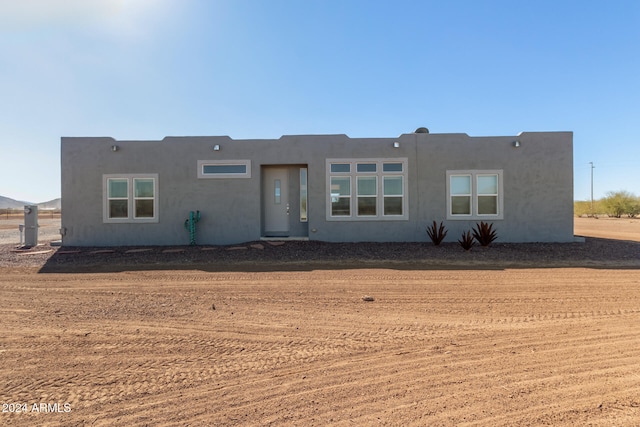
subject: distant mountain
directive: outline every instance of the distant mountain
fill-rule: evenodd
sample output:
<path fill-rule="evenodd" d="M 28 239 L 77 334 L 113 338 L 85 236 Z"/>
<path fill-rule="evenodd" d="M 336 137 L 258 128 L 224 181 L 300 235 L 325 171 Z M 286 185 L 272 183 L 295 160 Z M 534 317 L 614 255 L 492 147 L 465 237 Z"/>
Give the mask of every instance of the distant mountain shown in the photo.
<path fill-rule="evenodd" d="M 31 202 L 21 201 L 2 196 L 0 196 L 0 209 L 22 209 L 26 205 L 32 205 L 35 204 Z M 40 209 L 61 209 L 61 199 L 57 198 L 49 201 L 36 204 Z"/>
<path fill-rule="evenodd" d="M 0 209 L 20 209 L 24 207 L 24 205 L 30 204 L 32 203 L 17 200 L 2 196 L 0 196 Z"/>
<path fill-rule="evenodd" d="M 47 210 L 51 209 L 56 210 L 60 210 L 61 208 L 61 198 L 57 198 L 46 202 L 39 203 L 37 204 L 40 210 Z"/>

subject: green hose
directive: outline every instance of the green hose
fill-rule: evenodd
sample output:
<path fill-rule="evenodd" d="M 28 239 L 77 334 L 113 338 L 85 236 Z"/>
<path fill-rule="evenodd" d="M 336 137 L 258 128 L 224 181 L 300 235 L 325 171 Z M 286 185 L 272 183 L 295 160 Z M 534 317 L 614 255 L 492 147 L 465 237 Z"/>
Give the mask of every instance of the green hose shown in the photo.
<path fill-rule="evenodd" d="M 190 210 L 189 219 L 185 220 L 184 226 L 187 231 L 189 231 L 190 241 L 190 245 L 196 245 L 196 223 L 199 222 L 201 216 L 199 210 L 195 212 L 191 211 Z"/>

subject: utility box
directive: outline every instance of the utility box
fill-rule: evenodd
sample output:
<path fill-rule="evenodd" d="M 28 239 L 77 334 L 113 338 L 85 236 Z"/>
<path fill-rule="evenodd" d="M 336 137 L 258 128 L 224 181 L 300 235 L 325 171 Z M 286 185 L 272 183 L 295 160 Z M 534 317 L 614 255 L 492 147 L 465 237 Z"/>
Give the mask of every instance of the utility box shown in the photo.
<path fill-rule="evenodd" d="M 30 247 L 37 246 L 38 242 L 38 207 L 35 205 L 25 205 L 24 210 L 24 229 L 25 233 L 24 246 Z"/>

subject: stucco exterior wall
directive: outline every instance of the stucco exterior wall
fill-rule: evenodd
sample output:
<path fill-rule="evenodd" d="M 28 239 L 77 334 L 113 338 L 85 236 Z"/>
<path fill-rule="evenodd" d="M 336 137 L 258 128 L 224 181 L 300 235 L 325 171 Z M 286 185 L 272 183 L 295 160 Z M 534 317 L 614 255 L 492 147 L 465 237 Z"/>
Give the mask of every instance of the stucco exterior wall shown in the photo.
<path fill-rule="evenodd" d="M 273 140 L 234 140 L 228 137 L 167 137 L 160 141 L 117 141 L 112 138 L 61 138 L 62 175 L 62 212 L 63 244 L 72 246 L 155 245 L 183 245 L 189 243 L 189 234 L 183 226 L 191 211 L 201 211 L 201 219 L 197 226 L 197 243 L 202 244 L 232 244 L 261 239 L 264 214 L 261 180 L 263 169 L 269 166 L 284 166 L 288 168 L 291 199 L 291 235 L 326 241 L 429 241 L 424 228 L 434 220 L 444 222 L 449 231 L 447 240 L 456 241 L 462 232 L 472 228 L 478 220 L 447 220 L 447 170 L 502 170 L 503 218 L 492 221 L 502 242 L 573 242 L 573 148 L 571 132 L 526 132 L 516 136 L 470 137 L 465 134 L 404 134 L 394 138 L 350 138 L 345 135 L 308 135 L 286 136 Z M 379 221 L 363 220 L 327 221 L 327 159 L 349 159 L 407 159 L 407 178 L 405 189 L 409 219 Z M 157 174 L 157 223 L 105 223 L 103 219 L 104 204 L 103 177 L 107 174 Z M 197 168 L 198 160 L 251 160 L 251 178 L 198 179 Z M 299 169 L 306 166 L 308 173 L 308 222 L 299 222 Z M 219 145 L 220 151 L 213 151 L 213 145 Z M 521 146 L 513 147 L 517 139 Z"/>

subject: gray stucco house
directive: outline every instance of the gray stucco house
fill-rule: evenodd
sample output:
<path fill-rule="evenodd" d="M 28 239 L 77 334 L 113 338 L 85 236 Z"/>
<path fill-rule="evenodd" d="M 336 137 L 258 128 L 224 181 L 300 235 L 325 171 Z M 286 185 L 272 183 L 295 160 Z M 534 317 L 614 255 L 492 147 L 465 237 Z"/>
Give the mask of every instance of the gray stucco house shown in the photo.
<path fill-rule="evenodd" d="M 425 228 L 434 220 L 443 222 L 449 231 L 447 241 L 454 241 L 480 221 L 493 223 L 501 242 L 573 242 L 573 132 L 524 132 L 515 136 L 471 137 L 466 134 L 432 134 L 423 129 L 393 138 L 351 138 L 345 135 L 297 135 L 265 140 L 235 140 L 225 136 L 199 137 L 167 137 L 159 141 L 127 141 L 104 137 L 63 137 L 61 141 L 62 180 L 62 221 L 63 245 L 71 246 L 158 245 L 187 245 L 191 239 L 184 223 L 192 212 L 201 212 L 196 233 L 197 244 L 224 245 L 275 237 L 341 242 L 374 241 L 429 241 Z"/>

